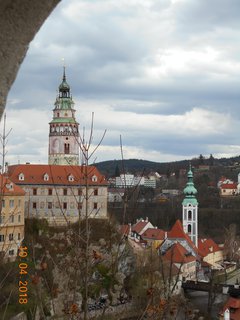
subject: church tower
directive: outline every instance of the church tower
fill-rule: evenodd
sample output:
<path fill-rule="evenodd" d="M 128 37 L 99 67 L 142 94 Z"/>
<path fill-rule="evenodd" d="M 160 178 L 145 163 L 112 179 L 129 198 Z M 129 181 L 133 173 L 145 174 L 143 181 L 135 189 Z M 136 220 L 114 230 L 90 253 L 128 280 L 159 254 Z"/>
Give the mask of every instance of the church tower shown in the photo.
<path fill-rule="evenodd" d="M 184 192 L 185 197 L 182 203 L 182 221 L 184 232 L 189 235 L 189 236 L 197 248 L 198 246 L 198 203 L 196 197 L 197 191 L 194 185 L 193 178 L 193 173 L 190 166 L 187 177 L 188 179 Z"/>
<path fill-rule="evenodd" d="M 70 87 L 66 81 L 65 66 L 63 72 L 63 78 L 61 83 L 59 86 L 59 90 L 58 95 L 55 102 L 55 106 L 53 110 L 53 118 L 49 125 L 49 143 L 48 164 L 55 165 L 79 165 L 79 125 L 75 118 L 75 114 L 74 103 L 70 94 Z"/>

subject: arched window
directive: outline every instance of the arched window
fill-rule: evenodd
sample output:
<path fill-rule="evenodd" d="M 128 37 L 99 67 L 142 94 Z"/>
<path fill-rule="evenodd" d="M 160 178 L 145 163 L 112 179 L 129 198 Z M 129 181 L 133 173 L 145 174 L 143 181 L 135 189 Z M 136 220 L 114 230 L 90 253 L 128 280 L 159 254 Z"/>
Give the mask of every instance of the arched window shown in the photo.
<path fill-rule="evenodd" d="M 192 230 L 190 223 L 187 228 L 188 233 L 191 233 L 191 228 Z"/>
<path fill-rule="evenodd" d="M 95 182 L 97 182 L 97 176 L 95 175 L 92 176 L 92 181 Z"/>
<path fill-rule="evenodd" d="M 74 177 L 71 173 L 68 177 L 68 181 L 74 181 Z"/>
<path fill-rule="evenodd" d="M 190 209 L 188 212 L 188 220 L 192 220 L 192 211 Z"/>
<path fill-rule="evenodd" d="M 44 181 L 48 181 L 49 179 L 49 177 L 47 173 L 45 173 L 43 177 L 44 179 Z"/>
<path fill-rule="evenodd" d="M 21 173 L 19 175 L 19 180 L 23 181 L 24 179 L 24 175 L 25 174 Z"/>
<path fill-rule="evenodd" d="M 69 154 L 70 152 L 70 144 L 69 143 L 65 143 L 64 146 L 64 152 L 65 154 Z"/>

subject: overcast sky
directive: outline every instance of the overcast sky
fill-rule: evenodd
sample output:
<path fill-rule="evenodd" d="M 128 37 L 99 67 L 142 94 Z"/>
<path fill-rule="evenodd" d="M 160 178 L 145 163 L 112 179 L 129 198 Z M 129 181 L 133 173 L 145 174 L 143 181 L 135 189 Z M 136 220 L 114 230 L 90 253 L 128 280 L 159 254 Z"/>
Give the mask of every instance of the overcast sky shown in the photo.
<path fill-rule="evenodd" d="M 8 97 L 7 108 L 7 129 L 13 128 L 9 137 L 7 159 L 11 164 L 19 162 L 47 163 L 49 126 L 57 90 L 62 78 L 62 58 L 65 58 L 67 80 L 71 88 L 80 128 L 89 127 L 92 111 L 95 117 L 94 143 L 97 143 L 105 128 L 107 132 L 105 139 L 96 154 L 96 162 L 120 158 L 119 136 L 122 135 L 124 155 L 125 159 L 136 158 L 161 162 L 192 158 L 202 154 L 208 157 L 211 152 L 215 157 L 240 155 L 240 4 L 238 0 L 63 0 L 44 24 L 30 45 L 29 50 Z"/>

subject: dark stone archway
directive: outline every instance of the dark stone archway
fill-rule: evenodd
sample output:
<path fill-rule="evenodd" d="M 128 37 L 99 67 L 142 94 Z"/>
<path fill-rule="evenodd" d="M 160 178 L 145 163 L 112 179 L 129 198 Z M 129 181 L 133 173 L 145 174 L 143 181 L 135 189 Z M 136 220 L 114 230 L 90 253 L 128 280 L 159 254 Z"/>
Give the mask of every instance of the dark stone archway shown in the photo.
<path fill-rule="evenodd" d="M 7 95 L 16 77 L 19 68 L 26 54 L 29 44 L 32 40 L 45 20 L 56 6 L 61 0 L 0 0 L 0 120 L 5 107 Z"/>

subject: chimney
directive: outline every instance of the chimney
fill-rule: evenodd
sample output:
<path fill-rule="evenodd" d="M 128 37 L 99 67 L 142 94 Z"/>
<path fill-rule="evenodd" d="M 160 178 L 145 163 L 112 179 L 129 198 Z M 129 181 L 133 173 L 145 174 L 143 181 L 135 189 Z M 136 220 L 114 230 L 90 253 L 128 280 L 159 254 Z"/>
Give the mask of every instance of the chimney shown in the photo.
<path fill-rule="evenodd" d="M 145 222 L 148 222 L 148 217 L 146 217 Z"/>
<path fill-rule="evenodd" d="M 164 239 L 167 239 L 167 232 L 165 230 L 165 234 Z"/>

